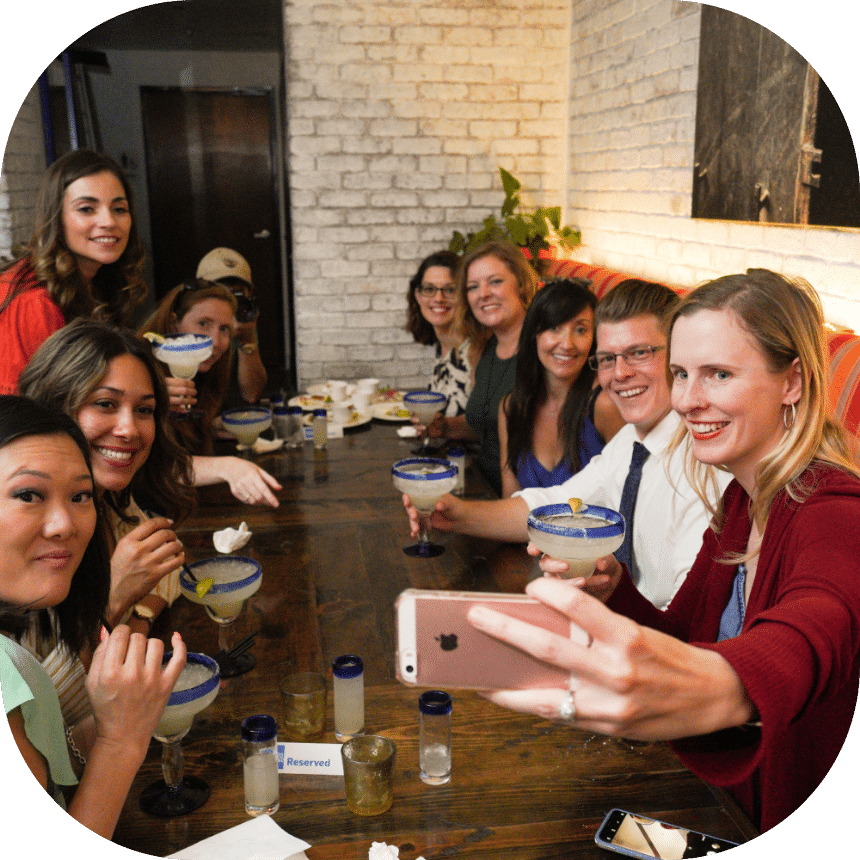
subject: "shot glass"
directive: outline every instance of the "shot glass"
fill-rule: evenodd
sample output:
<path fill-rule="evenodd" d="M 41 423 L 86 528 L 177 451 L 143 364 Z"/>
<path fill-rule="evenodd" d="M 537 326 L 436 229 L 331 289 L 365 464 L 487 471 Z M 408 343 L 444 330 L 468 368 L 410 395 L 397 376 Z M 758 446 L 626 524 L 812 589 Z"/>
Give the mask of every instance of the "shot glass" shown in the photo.
<path fill-rule="evenodd" d="M 324 734 L 326 714 L 326 680 L 323 675 L 312 672 L 290 674 L 279 681 L 282 701 L 282 721 L 279 733 L 281 740 L 304 742 L 319 740 Z"/>
<path fill-rule="evenodd" d="M 381 736 L 367 735 L 354 738 L 344 743 L 341 748 L 343 764 L 347 807 L 352 813 L 362 816 L 370 816 L 382 814 L 390 808 L 393 802 L 393 776 L 396 747 L 392 741 Z"/>

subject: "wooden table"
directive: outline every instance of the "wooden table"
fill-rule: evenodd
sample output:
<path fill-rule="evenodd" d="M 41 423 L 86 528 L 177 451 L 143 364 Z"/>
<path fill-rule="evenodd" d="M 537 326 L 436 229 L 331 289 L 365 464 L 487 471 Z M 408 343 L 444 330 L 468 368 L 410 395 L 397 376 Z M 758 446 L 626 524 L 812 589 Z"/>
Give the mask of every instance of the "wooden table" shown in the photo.
<path fill-rule="evenodd" d="M 317 670 L 331 678 L 331 660 L 344 652 L 361 654 L 365 667 L 366 731 L 390 737 L 397 745 L 394 806 L 380 817 L 360 818 L 346 810 L 342 777 L 281 775 L 281 805 L 273 820 L 313 846 L 305 853 L 313 860 L 366 860 L 372 840 L 399 846 L 401 859 L 454 857 L 529 860 L 567 857 L 605 859 L 608 855 L 592 841 L 605 812 L 616 806 L 741 842 L 756 834 L 732 800 L 691 774 L 664 743 L 627 745 L 496 707 L 473 693 L 453 692 L 453 778 L 447 786 L 431 787 L 418 780 L 418 691 L 403 686 L 394 678 L 394 600 L 405 587 L 518 592 L 540 572 L 523 547 L 436 533 L 448 551 L 436 559 L 412 559 L 401 551 L 409 540 L 407 521 L 389 475 L 391 463 L 410 454 L 410 444 L 399 439 L 393 425 L 373 423 L 330 442 L 327 451 L 302 450 L 264 456 L 258 461 L 284 483 L 279 510 L 239 506 L 223 485 L 200 492 L 200 508 L 179 532 L 191 561 L 215 555 L 211 537 L 214 530 L 246 520 L 254 535 L 242 552 L 261 561 L 263 583 L 236 623 L 236 637 L 257 629 L 255 670 L 224 682 L 214 703 L 197 717 L 183 744 L 187 772 L 207 780 L 213 792 L 206 805 L 184 817 L 158 820 L 140 811 L 137 800 L 143 787 L 160 777 L 161 745 L 155 741 L 130 793 L 114 837 L 118 844 L 160 857 L 245 821 L 240 726 L 243 717 L 257 713 L 281 714 L 277 679 L 288 671 Z M 156 624 L 155 633 L 167 641 L 172 629 L 180 630 L 190 650 L 216 654 L 217 628 L 200 607 L 182 598 Z M 486 487 L 472 468 L 467 471 L 468 495 L 486 495 Z M 330 692 L 325 742 L 334 743 Z"/>

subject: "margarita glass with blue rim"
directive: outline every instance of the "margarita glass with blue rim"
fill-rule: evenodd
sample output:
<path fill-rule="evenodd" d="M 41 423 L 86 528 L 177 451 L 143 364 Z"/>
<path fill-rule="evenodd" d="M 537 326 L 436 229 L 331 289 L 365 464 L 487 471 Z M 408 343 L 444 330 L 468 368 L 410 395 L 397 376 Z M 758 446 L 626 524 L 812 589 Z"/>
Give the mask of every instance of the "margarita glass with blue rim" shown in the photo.
<path fill-rule="evenodd" d="M 599 506 L 581 505 L 574 511 L 568 503 L 560 503 L 536 508 L 529 513 L 527 522 L 529 538 L 542 552 L 554 558 L 565 561 L 569 564 L 570 572 L 560 575 L 564 578 L 590 577 L 594 571 L 596 559 L 615 552 L 623 542 L 625 527 L 623 516 L 616 511 Z"/>
<path fill-rule="evenodd" d="M 250 406 L 225 411 L 221 416 L 225 429 L 236 437 L 240 445 L 253 446 L 260 434 L 271 426 L 272 420 L 272 412 L 268 407 Z"/>
<path fill-rule="evenodd" d="M 411 414 L 415 416 L 420 423 L 426 427 L 430 425 L 437 413 L 444 410 L 447 404 L 447 397 L 439 392 L 427 390 L 417 390 L 406 393 L 403 398 L 404 408 L 409 410 Z M 429 444 L 429 440 L 425 440 L 425 444 L 414 453 L 421 453 L 424 447 L 435 447 Z"/>
<path fill-rule="evenodd" d="M 417 457 L 398 461 L 392 468 L 392 478 L 395 489 L 408 494 L 419 515 L 419 542 L 404 548 L 405 554 L 416 557 L 434 557 L 440 555 L 445 551 L 443 546 L 431 543 L 429 538 L 430 524 L 430 517 L 439 498 L 455 489 L 457 482 L 458 468 L 447 460 L 425 457 Z"/>
<path fill-rule="evenodd" d="M 262 569 L 258 561 L 250 558 L 238 556 L 219 556 L 192 563 L 188 566 L 196 578 L 196 583 L 184 569 L 180 574 L 180 589 L 185 596 L 193 602 L 203 605 L 207 615 L 219 625 L 219 657 L 229 651 L 233 624 L 240 614 L 246 599 L 258 591 L 261 583 Z M 247 651 L 228 661 L 221 661 L 221 677 L 234 677 L 253 669 L 257 659 Z"/>
<path fill-rule="evenodd" d="M 195 377 L 201 364 L 212 355 L 214 344 L 212 338 L 206 335 L 193 333 L 172 333 L 163 335 L 146 335 L 152 340 L 154 358 L 168 365 L 171 375 L 176 378 L 191 379 Z M 185 404 L 175 414 L 182 418 L 202 417 L 202 411 L 193 409 L 189 404 Z"/>
<path fill-rule="evenodd" d="M 153 736 L 162 743 L 162 779 L 146 787 L 140 796 L 140 806 L 147 813 L 161 817 L 172 817 L 186 814 L 200 807 L 209 798 L 210 788 L 201 778 L 184 775 L 184 759 L 181 742 L 190 729 L 195 715 L 209 706 L 218 694 L 220 678 L 219 666 L 211 657 L 196 653 L 188 653 L 186 664 L 175 685 Z M 169 662 L 172 652 L 164 655 L 163 664 Z"/>

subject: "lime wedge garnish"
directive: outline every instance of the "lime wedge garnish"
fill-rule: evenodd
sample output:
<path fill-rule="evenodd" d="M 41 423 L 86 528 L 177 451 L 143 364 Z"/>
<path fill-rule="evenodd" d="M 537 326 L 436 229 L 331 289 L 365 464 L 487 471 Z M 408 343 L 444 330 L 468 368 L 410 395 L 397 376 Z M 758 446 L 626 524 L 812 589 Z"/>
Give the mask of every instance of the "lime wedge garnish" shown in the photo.
<path fill-rule="evenodd" d="M 201 598 L 206 595 L 211 588 L 215 581 L 214 578 L 205 578 L 197 583 L 195 587 L 196 595 Z"/>
<path fill-rule="evenodd" d="M 581 499 L 575 498 L 571 498 L 567 501 L 571 508 L 571 513 L 576 513 L 581 508 L 583 504 Z"/>
<path fill-rule="evenodd" d="M 161 335 L 157 333 L 153 332 L 146 332 L 142 336 L 152 343 L 158 344 L 162 344 L 165 342 L 165 338 Z"/>

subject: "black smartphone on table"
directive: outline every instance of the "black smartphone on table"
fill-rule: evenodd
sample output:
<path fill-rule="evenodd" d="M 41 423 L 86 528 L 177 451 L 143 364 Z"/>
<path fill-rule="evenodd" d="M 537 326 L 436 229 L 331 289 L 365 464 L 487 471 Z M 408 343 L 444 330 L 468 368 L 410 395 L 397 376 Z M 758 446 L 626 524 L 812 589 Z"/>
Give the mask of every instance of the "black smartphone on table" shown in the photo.
<path fill-rule="evenodd" d="M 619 809 L 613 809 L 607 814 L 595 837 L 595 841 L 600 847 L 630 857 L 646 860 L 679 860 L 705 857 L 737 847 L 737 843 Z"/>

